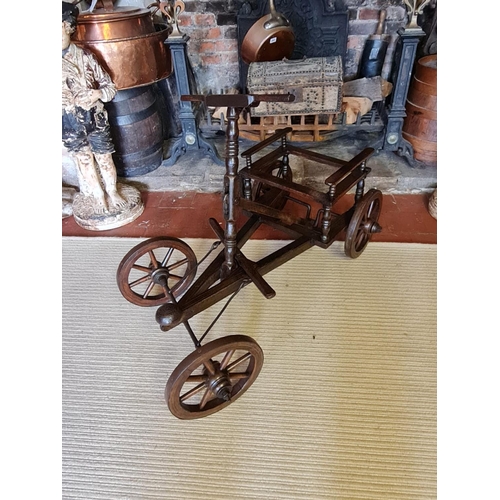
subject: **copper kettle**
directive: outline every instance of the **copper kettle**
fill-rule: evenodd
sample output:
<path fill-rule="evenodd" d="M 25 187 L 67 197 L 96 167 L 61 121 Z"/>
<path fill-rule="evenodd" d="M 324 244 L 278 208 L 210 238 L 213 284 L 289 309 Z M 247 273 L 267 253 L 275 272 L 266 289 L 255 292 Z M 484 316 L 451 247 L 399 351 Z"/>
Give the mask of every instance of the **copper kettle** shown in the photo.
<path fill-rule="evenodd" d="M 150 84 L 169 76 L 172 71 L 172 64 L 170 51 L 164 42 L 171 31 L 171 27 L 165 24 L 155 24 L 153 13 L 147 8 L 125 7 L 115 7 L 112 0 L 98 0 L 95 10 L 82 12 L 78 17 L 76 30 L 72 37 L 74 43 L 92 52 L 111 77 L 116 86 L 120 90 Z"/>

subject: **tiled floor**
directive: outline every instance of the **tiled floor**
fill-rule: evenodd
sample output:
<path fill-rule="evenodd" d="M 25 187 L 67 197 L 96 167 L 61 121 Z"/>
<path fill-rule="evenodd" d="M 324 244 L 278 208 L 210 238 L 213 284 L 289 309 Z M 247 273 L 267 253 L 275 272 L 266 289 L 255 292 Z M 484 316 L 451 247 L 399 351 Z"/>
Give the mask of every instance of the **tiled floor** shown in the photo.
<path fill-rule="evenodd" d="M 72 216 L 62 220 L 62 236 L 104 237 L 137 237 L 146 238 L 158 236 L 166 236 L 182 238 L 216 238 L 208 222 L 210 216 L 222 222 L 221 194 L 217 193 L 201 193 L 190 191 L 188 192 L 143 192 L 142 196 L 145 207 L 143 214 L 132 223 L 115 229 L 104 231 L 89 231 L 78 226 Z M 379 222 L 383 229 L 381 233 L 374 235 L 372 241 L 428 243 L 433 244 L 437 243 L 437 222 L 429 213 L 427 207 L 429 194 L 390 195 L 385 193 Z M 291 239 L 288 235 L 262 225 L 252 238 L 271 239 Z M 345 195 L 336 206 L 336 211 L 341 212 L 352 206 L 352 195 Z"/>

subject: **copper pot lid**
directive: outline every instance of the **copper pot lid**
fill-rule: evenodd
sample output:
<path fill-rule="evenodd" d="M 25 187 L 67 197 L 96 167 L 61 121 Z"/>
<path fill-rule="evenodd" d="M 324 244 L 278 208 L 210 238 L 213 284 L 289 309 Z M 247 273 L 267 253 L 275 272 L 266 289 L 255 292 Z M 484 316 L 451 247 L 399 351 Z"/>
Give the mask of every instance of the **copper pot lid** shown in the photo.
<path fill-rule="evenodd" d="M 78 22 L 100 22 L 117 21 L 127 19 L 131 19 L 137 17 L 148 16 L 152 13 L 148 9 L 129 7 L 115 7 L 113 10 L 101 9 L 94 10 L 93 12 L 83 12 L 78 17 Z"/>
<path fill-rule="evenodd" d="M 84 12 L 79 16 L 75 33 L 73 37 L 74 40 L 88 41 L 105 40 L 126 39 L 131 37 L 144 36 L 151 34 L 155 34 L 156 30 L 151 13 L 148 9 L 133 7 L 119 7 L 115 9 L 97 9 L 92 12 Z"/>

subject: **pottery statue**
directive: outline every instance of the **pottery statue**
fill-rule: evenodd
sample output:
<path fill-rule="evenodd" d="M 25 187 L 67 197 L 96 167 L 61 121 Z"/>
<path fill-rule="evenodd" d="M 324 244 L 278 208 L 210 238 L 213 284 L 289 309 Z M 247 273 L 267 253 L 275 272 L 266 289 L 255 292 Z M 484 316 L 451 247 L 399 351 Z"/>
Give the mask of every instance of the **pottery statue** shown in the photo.
<path fill-rule="evenodd" d="M 139 191 L 132 187 L 117 183 L 117 174 L 112 155 L 115 151 L 111 136 L 107 113 L 102 103 L 113 100 L 117 90 L 110 77 L 92 54 L 71 43 L 71 35 L 75 29 L 79 12 L 77 7 L 67 2 L 62 2 L 62 141 L 76 164 L 79 186 L 79 191 L 73 200 L 73 215 L 80 226 L 90 230 L 104 230 L 118 227 L 133 221 L 143 212 L 143 206 Z"/>

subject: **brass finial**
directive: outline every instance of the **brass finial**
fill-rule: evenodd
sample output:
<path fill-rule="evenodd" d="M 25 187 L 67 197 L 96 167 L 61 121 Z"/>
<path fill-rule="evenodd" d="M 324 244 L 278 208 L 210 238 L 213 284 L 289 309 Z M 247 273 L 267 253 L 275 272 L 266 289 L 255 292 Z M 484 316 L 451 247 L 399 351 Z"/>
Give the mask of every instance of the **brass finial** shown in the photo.
<path fill-rule="evenodd" d="M 181 13 L 185 10 L 185 3 L 181 0 L 174 0 L 171 2 L 160 2 L 160 9 L 162 13 L 166 16 L 168 24 L 172 26 L 172 32 L 169 36 L 169 38 L 182 38 L 183 36 L 179 29 L 178 24 L 178 18 Z"/>
<path fill-rule="evenodd" d="M 420 31 L 421 27 L 417 23 L 417 19 L 418 15 L 422 14 L 424 8 L 431 0 L 404 0 L 405 6 L 406 4 L 409 22 L 405 28 L 407 30 L 416 30 Z"/>

